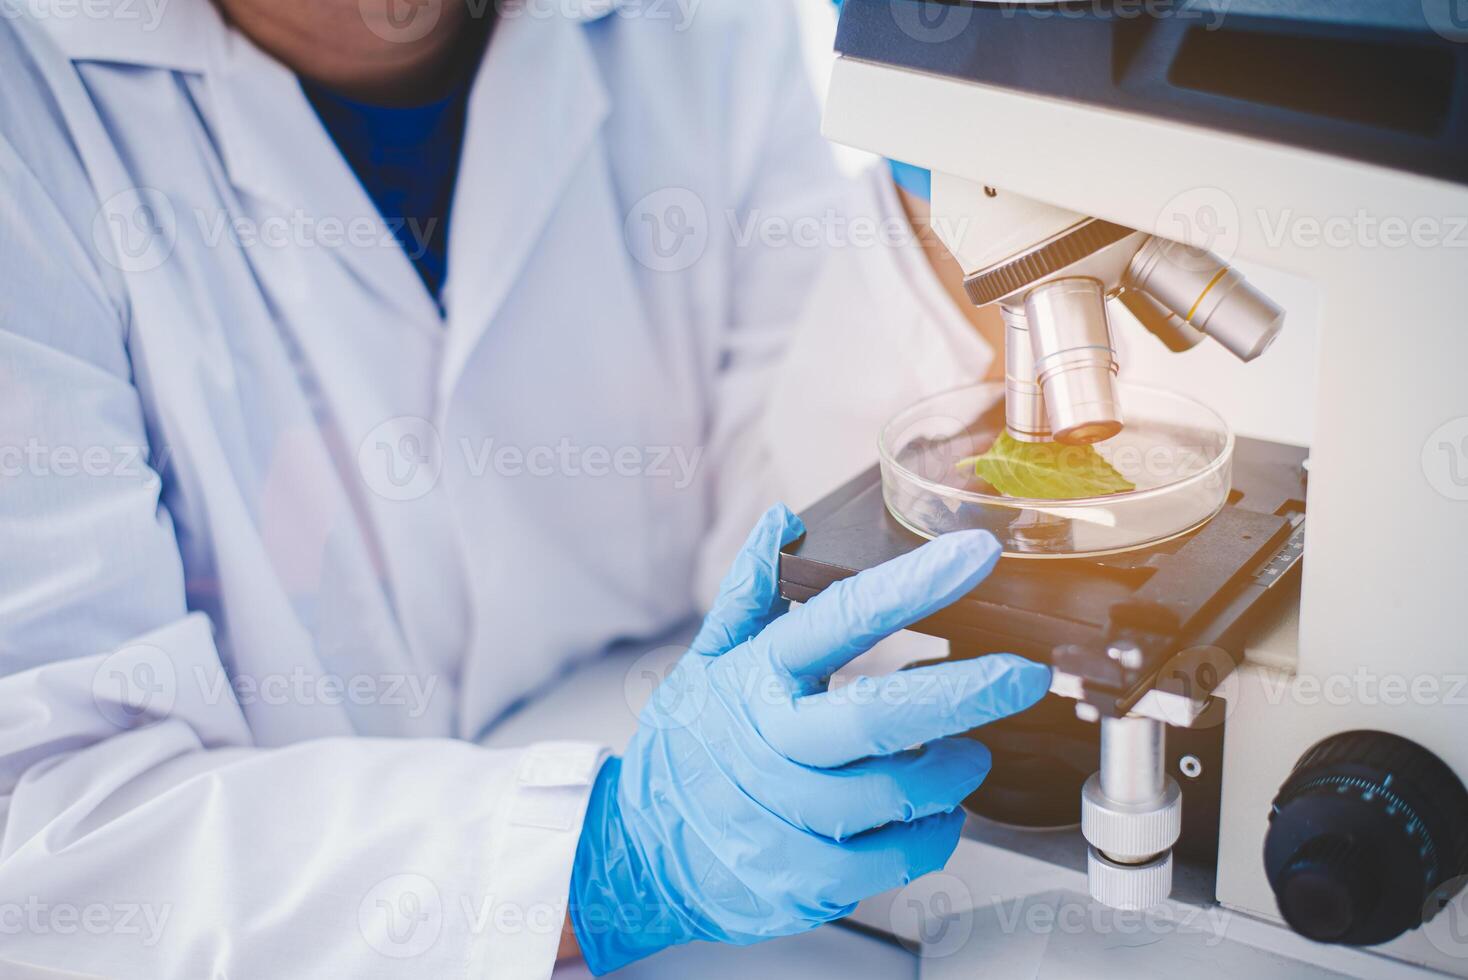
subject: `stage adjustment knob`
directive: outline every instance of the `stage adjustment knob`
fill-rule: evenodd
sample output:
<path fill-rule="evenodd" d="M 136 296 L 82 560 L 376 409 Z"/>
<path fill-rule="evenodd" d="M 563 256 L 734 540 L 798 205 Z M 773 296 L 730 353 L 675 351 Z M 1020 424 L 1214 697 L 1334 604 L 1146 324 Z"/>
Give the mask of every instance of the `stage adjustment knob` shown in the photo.
<path fill-rule="evenodd" d="M 1468 870 L 1468 793 L 1449 767 L 1415 742 L 1383 732 L 1357 731 L 1334 736 L 1314 746 L 1302 757 L 1274 800 L 1265 845 L 1265 869 L 1282 915 L 1295 931 L 1319 942 L 1375 946 L 1421 924 L 1425 903 L 1436 887 Z"/>

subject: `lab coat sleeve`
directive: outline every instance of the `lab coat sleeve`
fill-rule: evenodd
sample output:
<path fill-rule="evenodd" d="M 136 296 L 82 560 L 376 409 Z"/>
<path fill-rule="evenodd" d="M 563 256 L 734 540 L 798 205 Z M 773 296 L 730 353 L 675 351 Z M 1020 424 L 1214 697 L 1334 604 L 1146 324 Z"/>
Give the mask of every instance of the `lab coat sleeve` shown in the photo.
<path fill-rule="evenodd" d="M 546 744 L 523 750 L 491 750 L 453 740 L 340 738 L 258 748 L 226 677 L 207 619 L 185 609 L 182 565 L 157 473 L 148 462 L 148 435 L 126 348 L 126 297 L 91 237 L 95 202 L 72 149 L 39 100 L 18 107 L 0 93 L 0 525 L 0 976 L 26 976 L 416 978 L 549 976 L 558 946 L 580 820 L 602 751 L 594 745 Z M 28 79 L 22 63 L 13 78 L 23 88 Z"/>
<path fill-rule="evenodd" d="M 732 308 L 708 456 L 718 462 L 714 519 L 700 556 L 696 587 L 701 602 L 711 601 L 720 578 L 758 514 L 775 499 L 801 510 L 875 461 L 877 433 L 884 419 L 913 398 L 983 376 L 994 354 L 944 290 L 907 222 L 884 162 L 876 159 L 860 173 L 844 172 L 821 133 L 819 114 L 789 3 L 757 4 L 779 21 L 760 31 L 760 48 L 773 51 L 773 67 L 751 54 L 739 78 L 751 91 L 761 91 L 756 79 L 769 80 L 759 139 L 748 141 L 748 153 L 735 156 L 733 172 L 742 183 L 734 221 Z M 771 36 L 785 39 L 784 46 L 770 46 Z"/>

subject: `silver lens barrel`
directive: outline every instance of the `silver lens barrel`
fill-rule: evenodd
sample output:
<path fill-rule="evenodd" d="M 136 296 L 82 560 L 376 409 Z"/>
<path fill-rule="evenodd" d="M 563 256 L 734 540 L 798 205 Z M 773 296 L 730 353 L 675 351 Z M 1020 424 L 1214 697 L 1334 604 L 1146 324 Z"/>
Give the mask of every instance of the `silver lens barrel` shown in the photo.
<path fill-rule="evenodd" d="M 1042 390 L 1037 378 L 1025 310 L 1021 307 L 1002 303 L 1001 313 L 1005 326 L 1006 425 L 1011 436 L 1021 442 L 1047 442 L 1051 439 Z"/>
<path fill-rule="evenodd" d="M 1122 291 L 1119 297 L 1121 303 L 1138 321 L 1145 328 L 1162 342 L 1169 350 L 1180 353 L 1190 349 L 1202 341 L 1206 335 L 1160 303 L 1149 294 L 1137 288 L 1129 288 Z"/>
<path fill-rule="evenodd" d="M 1154 236 L 1135 254 L 1128 269 L 1127 290 L 1140 290 L 1192 326 L 1214 338 L 1242 360 L 1249 361 L 1262 354 L 1276 338 L 1283 327 L 1284 311 L 1217 255 Z"/>
<path fill-rule="evenodd" d="M 1118 366 L 1112 341 L 1102 285 L 1095 278 L 1059 278 L 1036 287 L 1025 296 L 1025 314 L 1037 378 L 1041 386 L 1048 423 L 1055 441 L 1072 444 L 1089 444 L 1112 437 L 1124 426 L 1114 384 Z"/>

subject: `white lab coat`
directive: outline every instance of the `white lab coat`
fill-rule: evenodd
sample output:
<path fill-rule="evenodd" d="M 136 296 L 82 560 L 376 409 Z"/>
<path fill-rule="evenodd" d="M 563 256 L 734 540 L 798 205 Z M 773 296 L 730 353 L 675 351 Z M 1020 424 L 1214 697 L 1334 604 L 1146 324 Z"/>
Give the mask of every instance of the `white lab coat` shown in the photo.
<path fill-rule="evenodd" d="M 785 0 L 707 0 L 691 18 L 652 16 L 657 4 L 533 3 L 502 19 L 471 94 L 442 317 L 285 68 L 227 27 L 206 0 L 21 5 L 0 18 L 0 788 L 0 975 L 144 977 L 535 977 L 551 972 L 585 796 L 606 748 L 565 742 L 491 751 L 473 741 L 520 701 L 616 641 L 656 638 L 692 615 L 756 513 L 777 496 L 805 503 L 871 459 L 875 422 L 905 397 L 982 372 L 989 352 L 950 308 L 914 247 L 778 243 L 779 223 L 862 209 L 891 218 L 890 190 L 840 177 L 819 135 Z M 742 240 L 749 218 L 775 222 L 774 240 Z"/>

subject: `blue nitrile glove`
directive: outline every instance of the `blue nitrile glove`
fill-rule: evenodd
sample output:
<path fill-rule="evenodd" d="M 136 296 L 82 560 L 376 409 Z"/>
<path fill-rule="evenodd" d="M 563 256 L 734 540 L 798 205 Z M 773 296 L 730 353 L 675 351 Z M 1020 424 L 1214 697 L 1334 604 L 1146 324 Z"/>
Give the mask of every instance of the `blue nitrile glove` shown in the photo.
<path fill-rule="evenodd" d="M 888 159 L 888 164 L 895 184 L 900 188 L 924 200 L 931 200 L 931 174 L 929 170 L 895 160 Z"/>
<path fill-rule="evenodd" d="M 929 170 L 906 163 L 889 159 L 888 164 L 895 184 L 903 190 L 924 200 L 931 200 L 931 174 Z M 839 13 L 843 0 L 831 0 Z"/>
<path fill-rule="evenodd" d="M 765 513 L 721 587 L 721 593 L 694 642 L 643 710 L 624 758 L 609 760 L 595 782 L 574 864 L 570 918 L 591 971 L 603 974 L 663 948 L 696 939 L 742 944 L 803 931 L 849 913 L 857 902 L 943 866 L 956 846 L 963 820 L 958 804 L 982 782 L 990 767 L 989 751 L 968 737 L 948 737 L 1027 708 L 1044 696 L 1050 683 L 1050 669 L 1007 653 L 928 666 L 827 690 L 827 677 L 882 638 L 957 600 L 987 576 L 999 558 L 999 545 L 986 531 L 948 534 L 900 558 L 835 584 L 794 612 L 777 595 L 778 549 L 804 532 L 799 520 L 782 506 Z"/>

